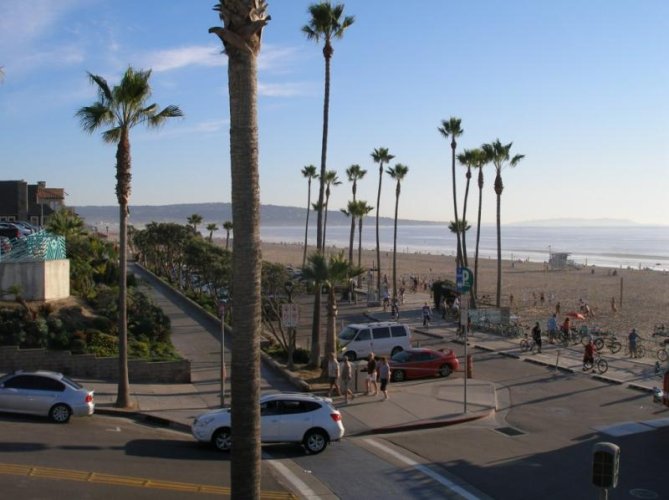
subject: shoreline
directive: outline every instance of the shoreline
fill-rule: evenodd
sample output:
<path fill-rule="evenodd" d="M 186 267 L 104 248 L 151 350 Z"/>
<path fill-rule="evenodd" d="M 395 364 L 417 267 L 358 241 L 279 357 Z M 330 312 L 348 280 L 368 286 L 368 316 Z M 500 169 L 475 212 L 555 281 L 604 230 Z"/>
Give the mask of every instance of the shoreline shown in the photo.
<path fill-rule="evenodd" d="M 620 337 L 624 336 L 635 327 L 645 339 L 650 339 L 655 325 L 663 323 L 669 326 L 669 273 L 653 270 L 592 266 L 560 270 L 548 270 L 544 263 L 503 260 L 501 306 L 511 308 L 513 314 L 518 316 L 523 324 L 530 325 L 537 321 L 545 332 L 546 321 L 560 302 L 560 314 L 558 320 L 563 319 L 565 312 L 578 311 L 581 298 L 592 308 L 594 316 L 584 321 L 575 321 L 576 326 L 583 324 L 616 333 Z M 445 278 L 455 282 L 455 257 L 425 253 L 405 253 L 397 252 L 398 281 L 402 277 L 417 276 L 422 283 Z M 262 241 L 262 255 L 264 260 L 298 267 L 302 265 L 303 245 L 298 243 L 275 243 Z M 487 295 L 494 304 L 497 278 L 497 261 L 493 258 L 479 259 L 478 293 L 479 297 Z M 381 251 L 381 272 L 386 275 L 392 287 L 392 251 Z M 363 250 L 361 266 L 368 269 L 376 260 L 375 250 Z M 326 253 L 333 253 L 348 250 L 330 246 Z M 469 260 L 469 268 L 474 271 L 473 259 Z M 612 298 L 615 303 L 615 311 L 611 306 Z M 353 255 L 357 263 L 357 248 Z M 540 297 L 543 293 L 545 299 L 542 304 Z"/>

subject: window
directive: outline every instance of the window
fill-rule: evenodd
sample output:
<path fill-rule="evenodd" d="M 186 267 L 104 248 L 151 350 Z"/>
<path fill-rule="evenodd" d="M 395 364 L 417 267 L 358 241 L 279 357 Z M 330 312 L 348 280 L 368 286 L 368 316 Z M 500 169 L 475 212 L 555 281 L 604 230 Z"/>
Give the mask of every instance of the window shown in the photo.
<path fill-rule="evenodd" d="M 261 416 L 267 416 L 276 415 L 280 414 L 278 401 L 268 401 L 261 404 L 260 413 L 261 411 Z"/>
<path fill-rule="evenodd" d="M 398 337 L 406 337 L 407 333 L 406 332 L 406 328 L 402 325 L 391 326 L 391 333 L 393 338 Z"/>
<path fill-rule="evenodd" d="M 359 330 L 359 332 L 356 340 L 359 341 L 369 341 L 371 337 L 371 334 L 369 329 Z"/>
<path fill-rule="evenodd" d="M 377 327 L 379 328 L 374 328 L 374 339 L 377 340 L 381 339 L 390 338 L 391 335 L 390 330 L 388 327 Z"/>

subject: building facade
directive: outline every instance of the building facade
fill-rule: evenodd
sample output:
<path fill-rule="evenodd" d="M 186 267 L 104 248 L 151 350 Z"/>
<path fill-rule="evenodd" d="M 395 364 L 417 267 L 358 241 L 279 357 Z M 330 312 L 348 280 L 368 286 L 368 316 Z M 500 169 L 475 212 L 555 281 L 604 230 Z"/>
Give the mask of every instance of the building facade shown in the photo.
<path fill-rule="evenodd" d="M 49 215 L 64 206 L 64 188 L 48 188 L 45 181 L 41 181 L 36 184 L 29 184 L 21 179 L 14 181 L 0 181 L 0 221 L 25 221 L 35 225 L 42 226 Z"/>

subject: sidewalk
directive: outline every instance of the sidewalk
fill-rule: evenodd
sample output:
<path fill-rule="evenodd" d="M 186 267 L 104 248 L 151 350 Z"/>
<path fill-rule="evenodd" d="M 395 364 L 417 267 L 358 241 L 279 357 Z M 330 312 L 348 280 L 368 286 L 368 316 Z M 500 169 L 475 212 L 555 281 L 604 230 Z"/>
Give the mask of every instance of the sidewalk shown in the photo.
<path fill-rule="evenodd" d="M 208 319 L 172 291 L 154 282 L 151 276 L 134 266 L 133 271 L 153 285 L 150 291 L 153 300 L 170 317 L 172 324 L 172 339 L 177 351 L 192 362 L 191 384 L 130 384 L 133 411 L 114 408 L 116 397 L 116 383 L 91 380 L 82 381 L 83 385 L 95 391 L 96 412 L 133 418 L 187 432 L 194 417 L 208 410 L 220 407 L 220 326 L 215 318 Z M 390 398 L 386 402 L 377 397 L 359 395 L 346 405 L 339 396 L 333 401 L 342 414 L 347 435 L 369 434 L 450 425 L 485 417 L 494 413 L 496 406 L 495 386 L 491 382 L 469 379 L 467 389 L 467 413 L 464 412 L 464 379 L 451 377 L 447 379 L 431 379 L 390 385 Z M 303 385 L 289 382 L 287 373 L 281 373 L 274 363 L 263 361 L 261 369 L 262 391 L 303 391 Z M 366 304 L 342 304 L 340 308 L 341 317 L 367 314 Z M 430 327 L 430 334 L 437 336 L 452 335 L 444 322 Z M 424 302 L 424 296 L 410 296 Z M 229 399 L 229 380 L 226 393 Z M 225 357 L 229 364 L 229 351 Z"/>

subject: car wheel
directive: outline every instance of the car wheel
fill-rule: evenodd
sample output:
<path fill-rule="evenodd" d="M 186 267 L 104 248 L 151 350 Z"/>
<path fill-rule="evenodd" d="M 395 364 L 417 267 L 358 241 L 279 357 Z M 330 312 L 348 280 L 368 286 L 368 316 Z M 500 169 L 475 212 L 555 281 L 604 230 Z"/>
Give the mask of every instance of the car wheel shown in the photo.
<path fill-rule="evenodd" d="M 303 444 L 307 451 L 311 454 L 317 454 L 323 451 L 326 447 L 328 442 L 328 438 L 325 432 L 321 430 L 317 429 L 312 429 L 307 432 L 303 440 Z"/>
<path fill-rule="evenodd" d="M 391 357 L 398 353 L 403 351 L 402 347 L 398 346 L 397 346 L 393 348 L 391 352 Z"/>
<path fill-rule="evenodd" d="M 70 408 L 64 404 L 60 403 L 55 405 L 50 409 L 49 414 L 49 418 L 53 421 L 57 423 L 67 423 L 70 418 L 72 413 Z"/>
<path fill-rule="evenodd" d="M 220 451 L 230 451 L 232 442 L 231 437 L 231 430 L 228 428 L 222 428 L 217 430 L 214 434 L 212 438 L 212 442 L 216 448 Z"/>
<path fill-rule="evenodd" d="M 392 372 L 392 374 L 391 378 L 393 382 L 401 382 L 405 380 L 405 374 L 403 370 L 396 370 Z"/>
<path fill-rule="evenodd" d="M 439 372 L 438 372 L 440 377 L 447 377 L 451 374 L 452 370 L 450 366 L 446 364 L 444 364 L 439 368 Z"/>
<path fill-rule="evenodd" d="M 351 351 L 347 351 L 344 355 L 350 362 L 352 362 L 356 361 L 357 358 L 356 353 Z"/>

